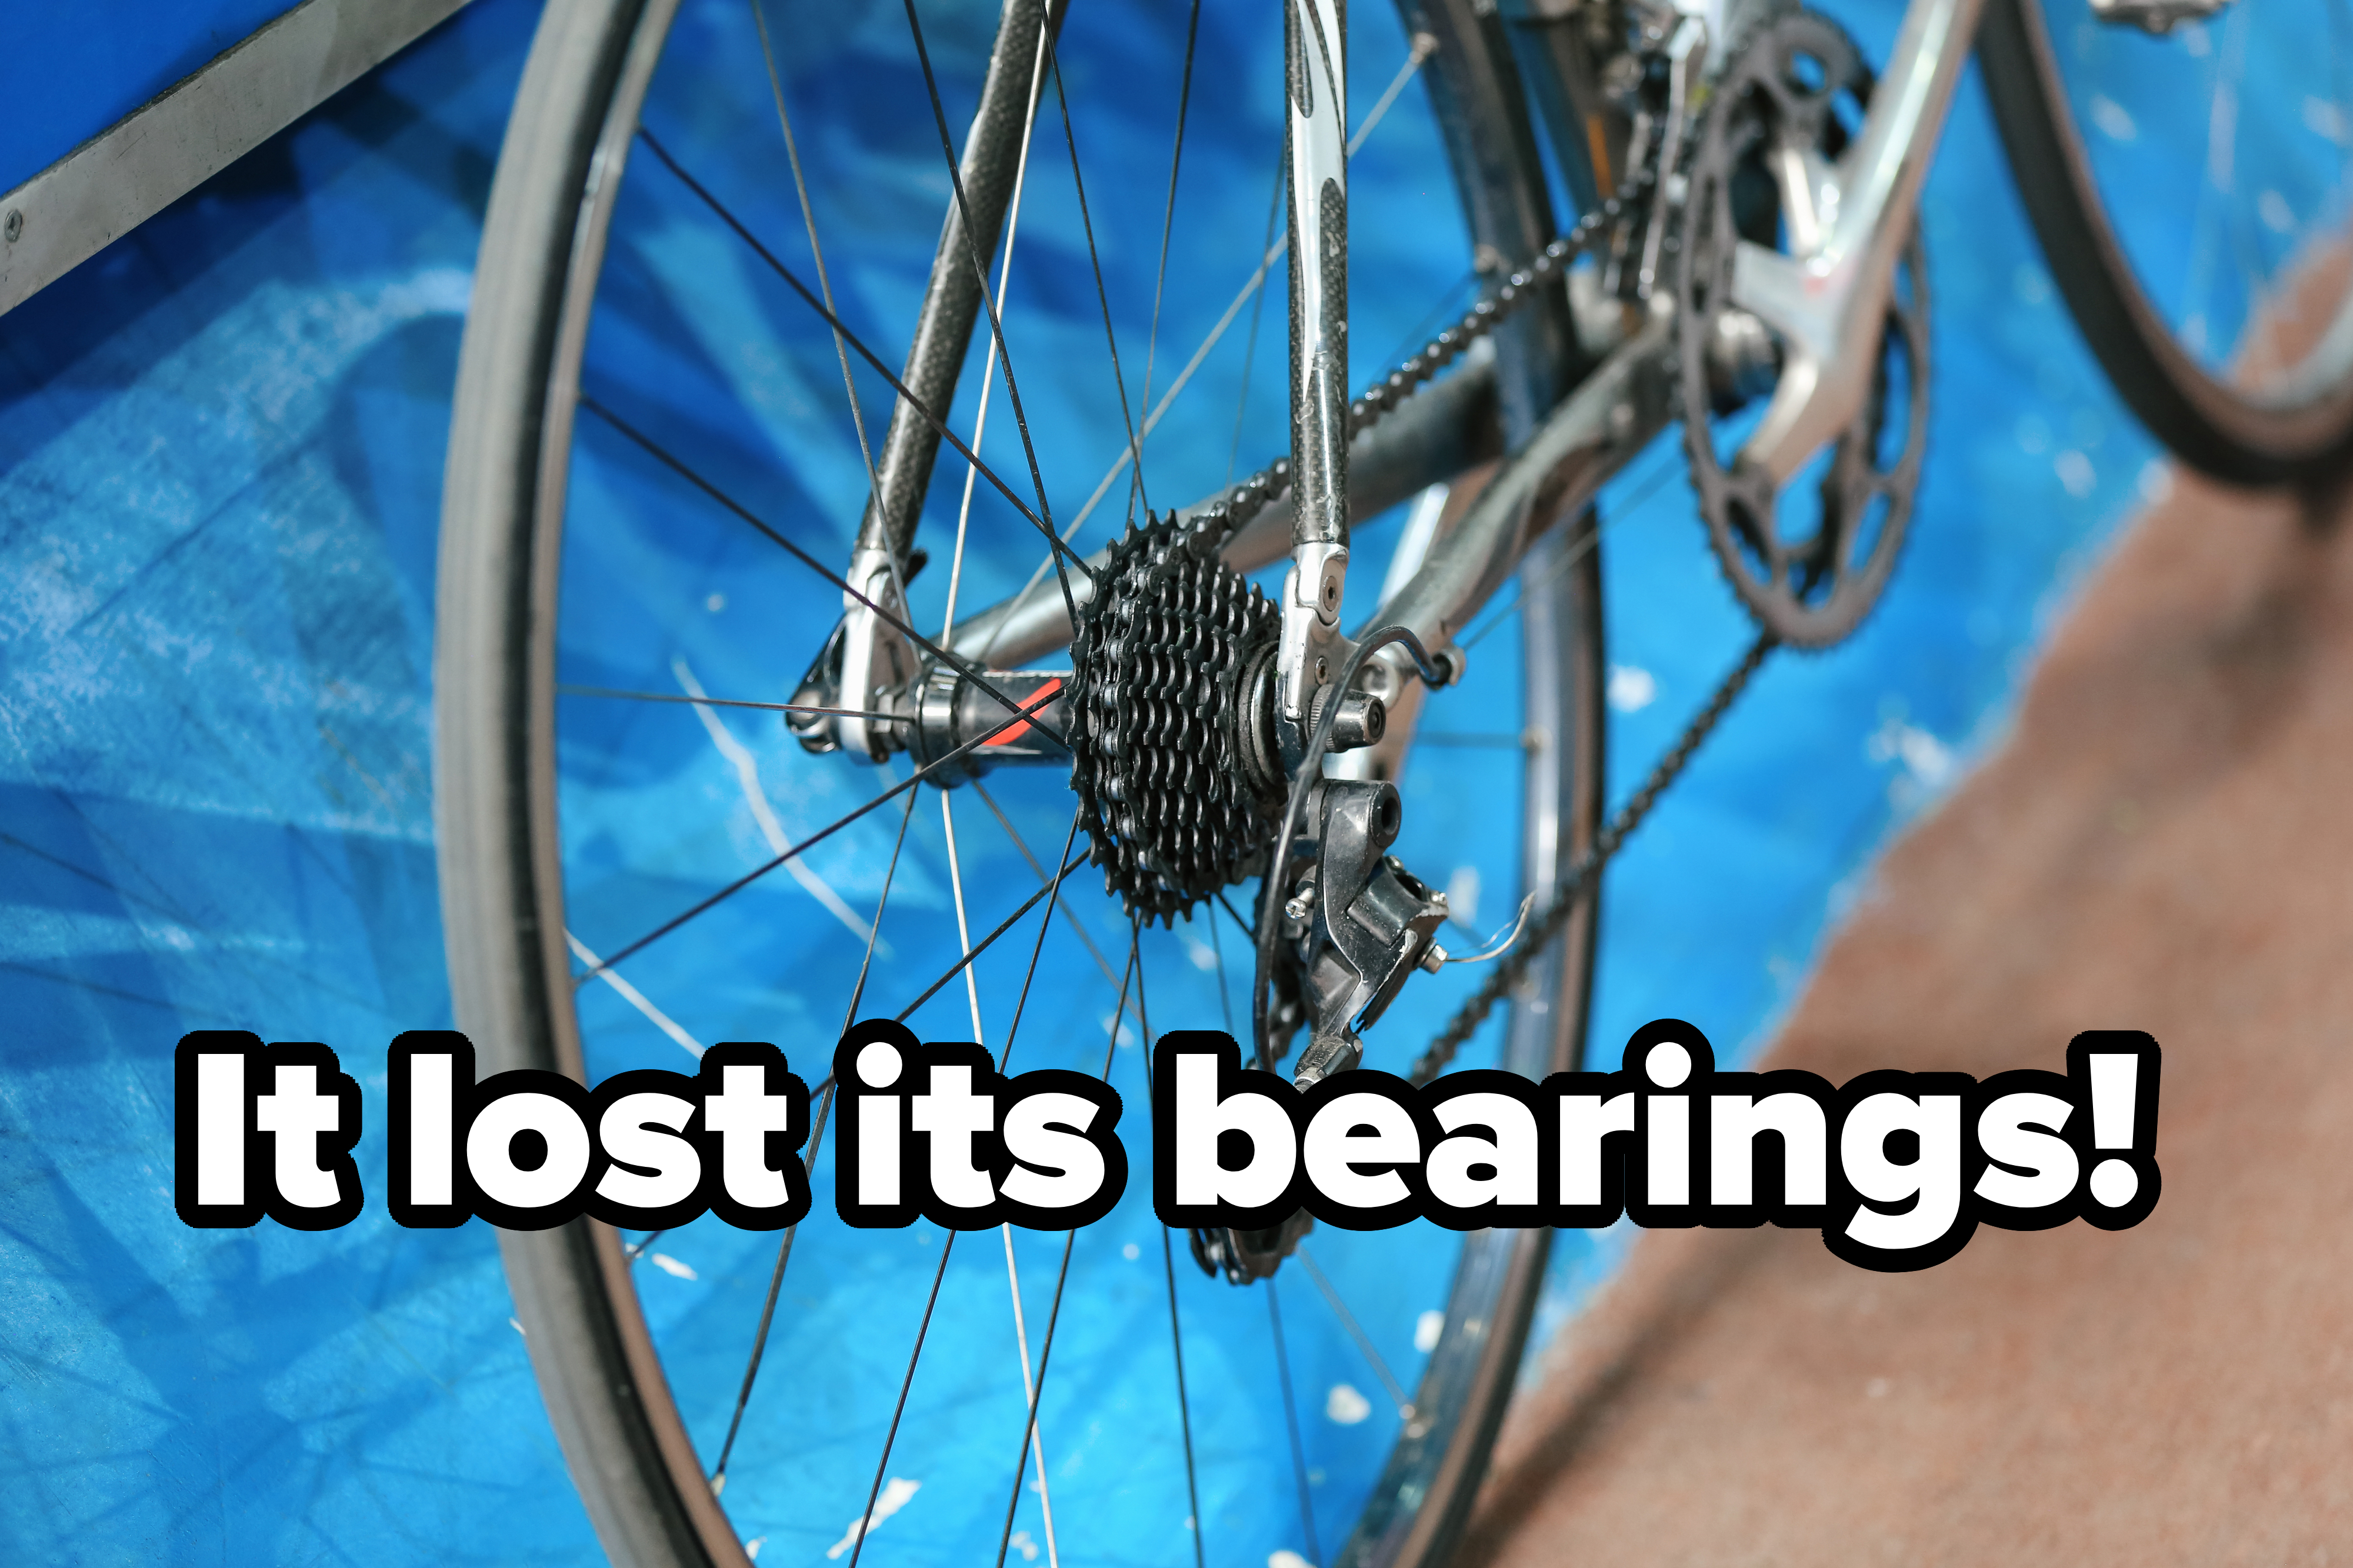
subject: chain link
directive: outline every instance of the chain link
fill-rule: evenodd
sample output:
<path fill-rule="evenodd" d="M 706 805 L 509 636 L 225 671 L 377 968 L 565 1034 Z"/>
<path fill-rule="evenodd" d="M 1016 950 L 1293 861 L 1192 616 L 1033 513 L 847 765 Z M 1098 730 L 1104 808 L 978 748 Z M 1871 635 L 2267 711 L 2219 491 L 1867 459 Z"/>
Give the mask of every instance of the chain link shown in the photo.
<path fill-rule="evenodd" d="M 1643 783 L 1556 884 L 1545 908 L 1410 1069 L 1411 1082 L 1425 1084 L 1441 1073 L 1497 1004 L 1514 987 L 1597 885 L 1599 873 L 1670 787 L 1778 644 L 1769 634 L 1760 636 Z M 1647 183 L 1607 200 L 1547 245 L 1526 268 L 1513 273 L 1495 291 L 1469 307 L 1458 320 L 1353 402 L 1348 414 L 1351 438 L 1374 426 L 1533 299 L 1647 194 Z M 1253 520 L 1289 484 L 1289 459 L 1281 458 L 1239 482 L 1190 520 L 1220 544 Z"/>
<path fill-rule="evenodd" d="M 1350 404 L 1349 436 L 1357 437 L 1406 402 L 1425 384 L 1543 290 L 1648 193 L 1647 183 L 1609 198 L 1584 216 L 1569 231 L 1550 242 L 1525 268 L 1512 273 L 1497 289 L 1468 308 L 1452 326 L 1442 331 Z M 1288 486 L 1289 464 L 1286 457 L 1240 481 L 1193 517 L 1191 527 L 1209 530 L 1213 540 L 1220 544 L 1250 521 Z"/>
<path fill-rule="evenodd" d="M 1543 910 L 1524 931 L 1513 952 L 1504 957 L 1409 1070 L 1409 1080 L 1419 1087 L 1441 1073 L 1496 1005 L 1516 985 L 1576 910 L 1593 893 L 1600 872 L 1690 761 L 1777 645 L 1775 637 L 1761 634 L 1641 785 L 1555 884 Z"/>

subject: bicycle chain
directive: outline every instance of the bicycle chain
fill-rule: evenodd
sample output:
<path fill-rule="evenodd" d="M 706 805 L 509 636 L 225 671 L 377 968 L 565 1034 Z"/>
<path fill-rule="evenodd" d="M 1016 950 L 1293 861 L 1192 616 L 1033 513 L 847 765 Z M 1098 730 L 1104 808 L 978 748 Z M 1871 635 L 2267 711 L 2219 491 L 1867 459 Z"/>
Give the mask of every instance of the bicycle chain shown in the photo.
<path fill-rule="evenodd" d="M 1442 1071 L 1501 999 L 1509 994 L 1592 889 L 1599 874 L 1675 780 L 1778 642 L 1770 633 L 1761 634 L 1645 781 L 1554 887 L 1552 897 L 1509 952 L 1412 1067 L 1409 1076 L 1417 1086 L 1427 1083 Z M 1399 406 L 1482 338 L 1491 333 L 1617 223 L 1651 187 L 1648 182 L 1608 199 L 1544 248 L 1527 268 L 1512 273 L 1496 291 L 1472 304 L 1459 320 L 1350 404 L 1349 432 L 1352 439 Z M 1289 459 L 1279 458 L 1196 513 L 1188 525 L 1219 545 L 1249 523 L 1289 484 Z"/>
<path fill-rule="evenodd" d="M 1407 1076 L 1417 1087 L 1428 1083 L 1441 1072 L 1493 1008 L 1521 979 L 1594 888 L 1599 874 L 1677 777 L 1778 642 L 1770 633 L 1763 633 L 1723 681 L 1641 785 L 1555 884 L 1550 899 L 1507 954 L 1415 1063 Z"/>
<path fill-rule="evenodd" d="M 1525 268 L 1512 273 L 1496 290 L 1468 308 L 1454 325 L 1440 331 L 1423 347 L 1351 403 L 1348 417 L 1351 440 L 1399 406 L 1478 341 L 1489 334 L 1556 279 L 1651 190 L 1646 180 L 1589 211 L 1565 234 L 1550 242 Z M 1289 483 L 1289 459 L 1283 457 L 1245 479 L 1193 515 L 1189 528 L 1208 531 L 1213 542 L 1221 544 L 1254 519 Z"/>

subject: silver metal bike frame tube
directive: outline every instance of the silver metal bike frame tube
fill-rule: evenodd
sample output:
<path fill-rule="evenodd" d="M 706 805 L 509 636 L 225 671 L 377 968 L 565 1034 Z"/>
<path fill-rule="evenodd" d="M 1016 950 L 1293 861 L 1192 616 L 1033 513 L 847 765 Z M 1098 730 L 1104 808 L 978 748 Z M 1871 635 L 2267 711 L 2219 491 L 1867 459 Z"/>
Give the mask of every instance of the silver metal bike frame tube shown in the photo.
<path fill-rule="evenodd" d="M 1501 454 L 1502 431 L 1494 355 L 1475 345 L 1459 373 L 1429 387 L 1356 440 L 1350 447 L 1348 503 L 1351 522 L 1364 521 Z M 1068 645 L 1072 632 L 1060 584 L 1047 574 L 1023 593 L 958 620 L 954 651 L 990 668 L 1021 668 Z M 1222 558 L 1238 571 L 1253 572 L 1287 556 L 1293 544 L 1291 489 L 1286 486 L 1222 548 Z M 1071 591 L 1082 611 L 1092 599 L 1092 585 L 1084 576 L 1073 574 Z M 1224 490 L 1179 510 L 1189 519 L 1223 500 Z M 1101 568 L 1108 559 L 1107 548 L 1086 557 L 1090 568 Z"/>
<path fill-rule="evenodd" d="M 1290 330 L 1293 571 L 1282 594 L 1281 642 L 1276 667 L 1281 721 L 1303 733 L 1320 662 L 1337 663 L 1336 633 L 1347 558 L 1348 415 L 1345 34 L 1345 0 L 1285 0 Z"/>
<path fill-rule="evenodd" d="M 1383 609 L 1382 621 L 1405 625 L 1432 648 L 1448 646 L 1516 568 L 1533 542 L 1557 520 L 1583 510 L 1607 481 L 1665 427 L 1671 415 L 1672 340 L 1667 316 L 1661 310 L 1614 353 L 1542 422 L 1526 444 L 1507 460 L 1459 524 L 1430 549 L 1421 566 Z M 1060 602 L 1042 589 L 986 613 L 1001 622 L 992 629 L 966 628 L 967 652 L 994 638 L 996 662 L 1032 659 L 1067 643 L 1070 630 Z M 1282 515 L 1272 507 L 1228 545 L 1225 558 L 1240 569 L 1250 570 L 1276 559 L 1274 521 Z M 1397 655 L 1390 669 L 1399 682 L 1412 675 L 1411 659 Z"/>
<path fill-rule="evenodd" d="M 1448 647 L 1510 574 L 1535 540 L 1558 520 L 1582 513 L 1608 479 L 1664 428 L 1671 414 L 1672 341 L 1668 317 L 1658 312 L 1548 416 L 1527 445 L 1505 465 L 1459 523 L 1383 611 L 1383 621 L 1408 626 L 1430 648 Z M 1398 682 L 1412 677 L 1412 662 L 1399 657 L 1389 667 Z"/>
<path fill-rule="evenodd" d="M 985 267 L 996 252 L 1041 74 L 1040 57 L 1057 33 L 1066 0 L 1005 0 L 980 100 L 959 161 L 961 199 L 949 202 L 902 379 L 916 399 L 942 416 L 949 410 L 984 300 Z M 882 605 L 903 617 L 903 574 L 942 442 L 937 428 L 902 400 L 893 403 L 875 461 L 874 485 L 845 576 L 845 638 L 840 696 L 851 710 L 875 710 L 915 676 L 917 660 L 911 644 L 868 605 Z M 846 750 L 879 760 L 892 749 L 881 732 L 853 712 L 834 719 L 835 732 Z"/>

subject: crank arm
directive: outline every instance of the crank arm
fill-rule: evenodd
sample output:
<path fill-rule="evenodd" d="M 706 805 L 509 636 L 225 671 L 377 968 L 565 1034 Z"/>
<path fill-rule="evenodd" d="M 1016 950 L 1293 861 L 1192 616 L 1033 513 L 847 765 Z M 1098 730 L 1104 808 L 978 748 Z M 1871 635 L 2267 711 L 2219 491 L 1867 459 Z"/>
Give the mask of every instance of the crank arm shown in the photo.
<path fill-rule="evenodd" d="M 1891 67 L 1873 89 L 1862 130 L 1835 164 L 1786 147 L 1772 157 L 1788 220 L 1790 255 L 1741 239 L 1736 252 L 1730 299 L 1780 334 L 1785 360 L 1772 401 L 1738 459 L 1765 472 L 1777 487 L 1790 480 L 1813 455 L 1849 427 L 1864 405 L 1879 360 L 1883 321 L 1896 267 L 1909 237 L 1920 190 L 1982 11 L 1983 0 L 1913 0 L 1893 49 Z"/>

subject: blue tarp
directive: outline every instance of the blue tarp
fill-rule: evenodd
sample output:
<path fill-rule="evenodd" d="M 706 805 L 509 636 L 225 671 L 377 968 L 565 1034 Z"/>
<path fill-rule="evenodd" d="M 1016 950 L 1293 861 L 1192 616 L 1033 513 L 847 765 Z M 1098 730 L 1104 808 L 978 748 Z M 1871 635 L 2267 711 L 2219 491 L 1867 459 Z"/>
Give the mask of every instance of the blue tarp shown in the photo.
<path fill-rule="evenodd" d="M 433 568 L 449 396 L 483 204 L 535 12 L 526 0 L 483 1 L 0 323 L 0 1552 L 17 1563 L 584 1562 L 596 1550 L 540 1407 L 488 1229 L 404 1232 L 377 1204 L 335 1233 L 187 1231 L 171 1209 L 170 1049 L 185 1029 L 228 1026 L 334 1044 L 368 1096 L 363 1177 L 381 1181 L 382 1046 L 399 1029 L 447 1025 L 429 798 Z M 1871 852 L 1998 739 L 2024 662 L 2111 530 L 2161 478 L 2150 445 L 2100 381 L 2047 282 L 1970 82 L 1926 195 L 1940 355 L 1928 479 L 1905 566 L 1867 628 L 1832 654 L 1778 659 L 1612 871 L 1605 900 L 1597 1047 L 1663 1013 L 1699 1022 L 1731 1061 L 1752 1056 L 1797 994 L 1824 931 L 1865 883 Z M 1672 444 L 1662 444 L 1604 499 L 1614 695 L 1610 795 L 1622 799 L 1750 636 L 1703 544 Z M 941 184 L 929 121 L 867 106 L 868 128 L 835 150 L 871 159 L 878 192 Z M 1295 1542 L 1288 1489 L 1267 1486 L 1209 1510 L 1208 1557 L 1235 1563 Z M 1563 1236 L 1540 1329 L 1555 1327 L 1615 1255 L 1615 1239 Z M 1136 1514 L 1072 1559 L 1186 1562 L 1190 1545 Z M 1398 264 L 1449 278 L 1461 266 L 1451 206 L 1444 222 L 1388 237 Z M 940 5 L 940 68 L 960 84 L 987 37 L 984 17 Z M 860 26 L 897 16 L 890 5 L 802 42 L 826 68 L 860 67 Z M 1186 311 L 1220 306 L 1235 279 L 1177 265 L 1169 284 Z M 1309 1369 L 1311 1441 L 1340 1444 L 1326 1393 L 1339 1374 Z M 1155 1027 L 1218 1023 L 1206 990 L 1155 1005 Z M 855 1509 L 829 1505 L 793 1538 L 821 1551 Z M 1155 1238 L 1133 1197 L 1103 1247 Z M 1204 117 L 1198 166 L 1244 162 Z M 1263 215 L 1262 176 L 1229 198 L 1251 237 Z M 1852 18 L 1875 52 L 1890 41 L 1893 9 Z M 1134 47 L 1149 60 L 1182 24 L 1162 17 Z M 1109 993 L 1071 1000 L 1072 1016 L 1110 1013 Z"/>

